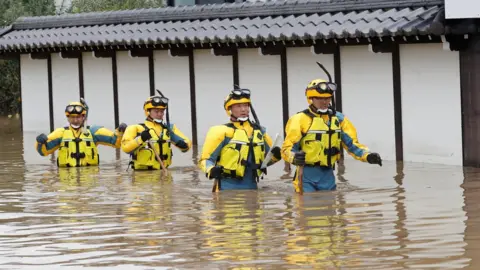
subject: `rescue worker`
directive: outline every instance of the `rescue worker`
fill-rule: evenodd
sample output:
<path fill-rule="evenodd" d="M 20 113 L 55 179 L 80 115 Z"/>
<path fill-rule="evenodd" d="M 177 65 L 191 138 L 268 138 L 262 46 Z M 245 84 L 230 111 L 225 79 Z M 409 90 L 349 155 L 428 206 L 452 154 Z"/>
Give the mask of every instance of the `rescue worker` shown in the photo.
<path fill-rule="evenodd" d="M 272 146 L 272 139 L 266 132 L 265 128 L 258 125 L 258 118 L 254 123 L 249 119 L 249 115 L 251 107 L 250 90 L 246 89 L 235 89 L 224 99 L 224 108 L 230 118 L 230 122 L 225 124 L 211 127 L 207 133 L 199 162 L 199 167 L 206 174 L 209 179 L 216 179 L 213 191 L 239 189 L 257 189 L 258 178 L 262 173 L 260 166 L 264 160 L 266 155 Z M 267 165 L 272 165 L 281 159 L 280 151 L 280 147 L 278 146 L 272 149 L 273 156 Z M 256 117 L 252 107 L 252 114 Z"/>
<path fill-rule="evenodd" d="M 86 117 L 88 108 L 84 103 L 78 102 L 70 102 L 65 109 L 65 114 L 69 123 L 69 126 L 58 128 L 48 135 L 42 133 L 36 137 L 36 148 L 38 153 L 42 156 L 52 155 L 58 148 L 57 167 L 71 167 L 98 166 L 99 162 L 99 156 L 97 146 L 99 144 L 109 146 L 115 148 L 120 148 L 122 135 L 128 125 L 123 123 L 113 132 L 106 128 L 99 126 L 85 126 Z"/>
<path fill-rule="evenodd" d="M 282 148 L 282 159 L 294 165 L 303 167 L 303 192 L 312 192 L 322 190 L 335 190 L 336 186 L 334 173 L 335 163 L 340 157 L 342 144 L 347 152 L 357 160 L 374 164 L 382 165 L 380 154 L 371 152 L 368 148 L 358 142 L 356 129 L 350 121 L 340 112 L 336 112 L 332 103 L 333 94 L 337 87 L 335 83 L 331 82 L 331 78 L 327 71 L 319 64 L 327 74 L 330 80 L 318 79 L 312 80 L 308 85 L 305 92 L 309 107 L 305 110 L 295 114 L 288 121 L 285 128 L 286 136 Z M 294 177 L 294 185 L 296 192 L 299 192 L 298 167 Z"/>
<path fill-rule="evenodd" d="M 162 169 L 161 165 L 156 158 L 156 152 L 164 165 L 167 169 L 172 163 L 172 150 L 171 145 L 172 143 L 183 152 L 187 152 L 191 147 L 191 141 L 173 124 L 164 121 L 164 115 L 167 108 L 168 111 L 168 98 L 161 96 L 150 96 L 144 103 L 143 107 L 146 119 L 143 123 L 128 126 L 122 140 L 122 150 L 131 156 L 131 164 L 134 170 L 155 170 Z M 154 149 L 150 148 L 149 142 L 153 145 Z"/>

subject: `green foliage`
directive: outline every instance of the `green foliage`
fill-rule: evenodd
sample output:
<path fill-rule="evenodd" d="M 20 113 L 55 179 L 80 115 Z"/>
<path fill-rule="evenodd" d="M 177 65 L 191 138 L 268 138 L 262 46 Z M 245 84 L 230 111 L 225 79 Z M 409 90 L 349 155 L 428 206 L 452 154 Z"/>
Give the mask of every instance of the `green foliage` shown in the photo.
<path fill-rule="evenodd" d="M 8 61 L 0 60 L 0 114 L 3 115 L 12 114 L 20 111 L 20 90 L 19 65 L 18 61 Z"/>
<path fill-rule="evenodd" d="M 55 0 L 0 0 L 0 28 L 11 24 L 18 18 L 24 16 L 31 16 L 52 15 L 66 12 L 71 13 L 122 10 L 129 9 L 163 7 L 163 0 L 72 0 L 70 8 L 66 6 L 71 2 L 68 0 L 58 1 L 56 7 Z M 20 111 L 20 89 L 19 66 L 18 61 L 10 60 L 8 61 L 0 60 L 0 115 L 12 114 Z"/>
<path fill-rule="evenodd" d="M 123 10 L 127 9 L 150 8 L 160 7 L 163 6 L 163 0 L 72 0 L 71 12 L 74 13 L 104 11 Z"/>

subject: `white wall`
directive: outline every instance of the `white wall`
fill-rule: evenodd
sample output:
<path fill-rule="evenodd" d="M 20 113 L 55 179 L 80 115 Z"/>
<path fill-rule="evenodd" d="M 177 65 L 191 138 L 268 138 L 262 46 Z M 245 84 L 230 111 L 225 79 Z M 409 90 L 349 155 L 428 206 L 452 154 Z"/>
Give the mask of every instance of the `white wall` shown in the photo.
<path fill-rule="evenodd" d="M 89 107 L 89 115 L 87 123 L 89 125 L 99 125 L 114 131 L 115 127 L 113 88 L 112 58 L 95 58 L 91 52 L 86 52 L 82 54 L 83 60 L 84 84 L 84 90 L 85 100 Z M 116 159 L 116 154 L 115 149 L 107 146 L 99 145 L 98 149 L 100 157 L 100 162 L 104 163 L 112 161 Z"/>
<path fill-rule="evenodd" d="M 417 45 L 401 45 L 400 50 L 402 97 L 403 143 L 405 161 L 433 163 L 440 163 L 452 165 L 462 165 L 462 132 L 459 67 L 459 52 L 444 51 L 441 44 L 419 44 Z"/>
<path fill-rule="evenodd" d="M 308 108 L 308 103 L 305 96 L 305 89 L 310 81 L 318 78 L 322 78 L 328 80 L 327 76 L 321 68 L 316 63 L 317 61 L 323 65 L 328 70 L 331 75 L 333 80 L 335 80 L 334 71 L 334 65 L 333 54 L 321 54 L 317 55 L 312 52 L 310 47 L 303 48 L 287 48 L 287 68 L 288 78 L 289 100 L 289 115 L 291 116 L 298 112 Z"/>
<path fill-rule="evenodd" d="M 445 17 L 448 19 L 453 19 L 474 18 L 480 18 L 480 2 L 477 0 L 445 0 Z"/>
<path fill-rule="evenodd" d="M 192 129 L 191 114 L 190 91 L 189 62 L 189 57 L 174 57 L 170 56 L 167 50 L 154 51 L 155 75 L 155 88 L 160 90 L 165 96 L 169 98 L 169 107 L 170 121 L 175 124 L 180 131 L 192 141 Z M 179 166 L 192 165 L 191 157 L 193 152 L 183 153 L 173 146 L 174 155 L 173 160 L 173 166 Z M 154 95 L 159 95 L 156 91 Z"/>
<path fill-rule="evenodd" d="M 31 60 L 29 54 L 22 54 L 20 59 L 21 71 L 21 87 L 23 134 L 23 158 L 26 163 L 39 164 L 37 163 L 47 164 L 51 163 L 50 159 L 39 155 L 35 148 L 35 137 L 41 133 L 50 134 L 49 110 L 48 87 L 48 77 L 47 60 Z"/>
<path fill-rule="evenodd" d="M 88 125 L 100 125 L 113 130 L 115 127 L 113 89 L 112 60 L 111 58 L 96 58 L 89 52 L 85 52 L 83 55 L 84 89 L 85 100 L 90 108 Z"/>
<path fill-rule="evenodd" d="M 266 129 L 268 134 L 274 139 L 277 132 L 283 139 L 283 118 L 282 95 L 280 56 L 262 55 L 259 54 L 259 49 L 239 49 L 238 53 L 239 83 L 241 88 L 246 88 L 251 90 L 251 94 L 252 103 L 260 122 Z"/>
<path fill-rule="evenodd" d="M 79 80 L 78 59 L 62 59 L 58 53 L 51 53 L 52 65 L 52 80 L 54 127 L 55 128 L 63 127 L 69 125 L 65 114 L 65 107 L 71 102 L 79 102 L 80 97 Z"/>
<path fill-rule="evenodd" d="M 119 117 L 120 124 L 122 121 L 128 125 L 136 124 L 142 122 L 146 119 L 143 109 L 144 102 L 150 95 L 148 63 L 148 57 L 130 57 L 127 51 L 121 51 L 117 53 L 118 93 Z"/>
<path fill-rule="evenodd" d="M 359 142 L 367 146 L 371 151 L 378 152 L 384 160 L 395 160 L 395 139 L 394 116 L 393 89 L 392 56 L 390 53 L 370 53 L 367 46 L 346 46 L 341 48 L 340 55 L 341 59 L 342 79 L 342 109 L 345 116 L 349 118 L 357 130 Z M 345 157 L 351 158 L 350 154 Z"/>
<path fill-rule="evenodd" d="M 47 60 L 31 60 L 29 54 L 22 54 L 20 59 L 21 71 L 21 89 L 23 128 L 23 132 L 28 132 L 49 133 L 50 122 L 49 121 L 49 106 L 48 83 L 48 77 Z"/>
<path fill-rule="evenodd" d="M 233 88 L 233 65 L 231 56 L 214 56 L 210 50 L 194 50 L 195 79 L 196 87 L 197 123 L 198 141 L 200 153 L 205 139 L 206 133 L 211 126 L 228 123 L 229 119 L 223 107 L 224 99 L 230 92 Z"/>

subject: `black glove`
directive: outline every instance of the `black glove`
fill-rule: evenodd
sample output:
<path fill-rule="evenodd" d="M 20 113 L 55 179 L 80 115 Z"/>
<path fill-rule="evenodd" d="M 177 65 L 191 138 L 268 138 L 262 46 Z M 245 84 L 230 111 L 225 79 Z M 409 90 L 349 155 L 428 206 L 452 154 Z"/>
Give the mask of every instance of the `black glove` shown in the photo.
<path fill-rule="evenodd" d="M 188 147 L 187 143 L 183 140 L 181 140 L 177 142 L 176 145 L 178 147 L 182 149 L 186 149 Z"/>
<path fill-rule="evenodd" d="M 36 141 L 40 144 L 45 144 L 48 140 L 48 139 L 47 135 L 46 135 L 42 133 L 43 134 L 41 134 L 36 137 Z"/>
<path fill-rule="evenodd" d="M 121 123 L 118 128 L 118 131 L 123 133 L 126 129 L 127 128 L 127 124 L 123 123 Z"/>
<path fill-rule="evenodd" d="M 272 153 L 275 158 L 275 159 L 280 160 L 281 158 L 281 151 L 280 147 L 277 146 L 277 147 L 272 148 L 271 153 L 272 151 Z"/>
<path fill-rule="evenodd" d="M 152 138 L 152 137 L 149 131 L 151 130 L 149 129 L 145 129 L 141 134 L 141 138 L 143 142 L 145 142 Z"/>
<path fill-rule="evenodd" d="M 382 160 L 379 154 L 377 153 L 371 153 L 367 155 L 367 159 L 366 157 L 368 163 L 373 164 L 377 164 L 381 166 L 382 166 Z"/>
<path fill-rule="evenodd" d="M 209 179 L 213 179 L 217 178 L 217 179 L 221 177 L 222 176 L 223 168 L 222 166 L 216 166 L 214 167 L 210 170 Z"/>
<path fill-rule="evenodd" d="M 301 151 L 300 152 L 296 152 L 292 163 L 297 166 L 301 166 L 305 165 L 305 152 Z"/>

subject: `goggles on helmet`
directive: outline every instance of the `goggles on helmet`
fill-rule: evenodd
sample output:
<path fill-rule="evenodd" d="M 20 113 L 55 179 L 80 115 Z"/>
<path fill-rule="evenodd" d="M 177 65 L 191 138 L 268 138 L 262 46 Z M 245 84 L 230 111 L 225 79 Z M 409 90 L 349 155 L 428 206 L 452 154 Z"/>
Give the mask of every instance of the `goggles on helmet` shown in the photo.
<path fill-rule="evenodd" d="M 166 106 L 168 103 L 169 99 L 165 97 L 153 96 L 149 102 L 155 107 L 158 106 Z"/>
<path fill-rule="evenodd" d="M 233 89 L 231 93 L 231 98 L 235 99 L 246 98 L 250 98 L 250 95 L 251 93 L 249 89 Z"/>
<path fill-rule="evenodd" d="M 325 93 L 333 94 L 333 92 L 337 90 L 337 86 L 335 83 L 327 82 L 320 82 L 313 87 L 311 88 L 306 89 L 309 90 L 315 90 L 320 93 L 322 94 Z"/>
<path fill-rule="evenodd" d="M 68 105 L 65 110 L 65 112 L 69 113 L 70 114 L 80 114 L 84 111 L 84 107 L 79 105 Z"/>

